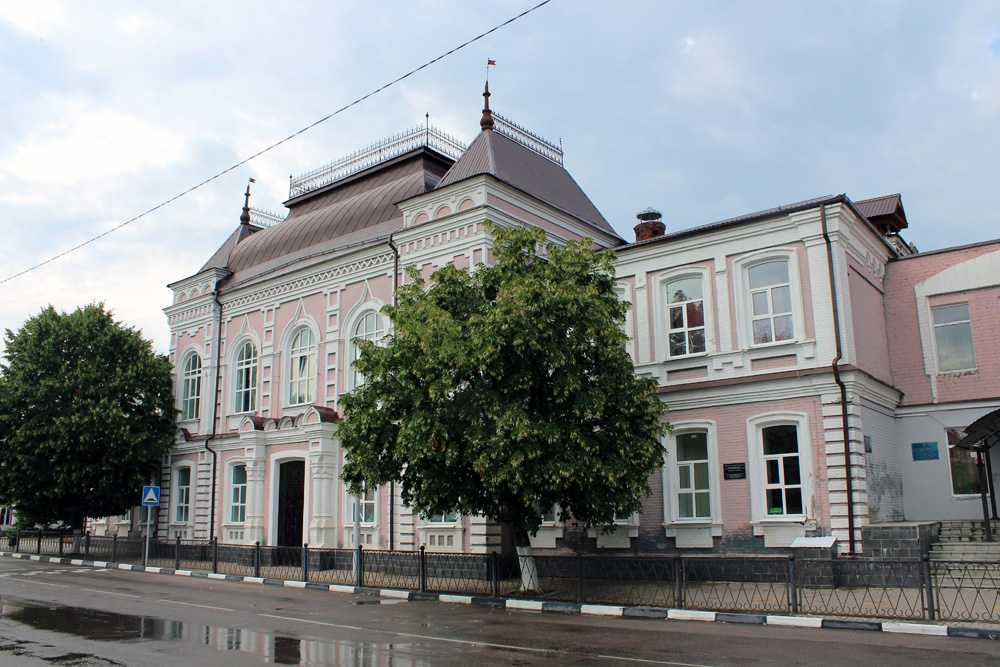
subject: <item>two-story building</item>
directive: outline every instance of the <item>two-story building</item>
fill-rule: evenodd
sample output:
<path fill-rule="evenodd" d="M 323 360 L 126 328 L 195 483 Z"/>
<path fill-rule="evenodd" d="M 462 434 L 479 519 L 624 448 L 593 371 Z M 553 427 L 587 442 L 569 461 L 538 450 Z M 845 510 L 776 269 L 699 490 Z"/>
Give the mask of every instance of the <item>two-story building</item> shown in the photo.
<path fill-rule="evenodd" d="M 379 340 L 390 327 L 382 312 L 411 264 L 427 274 L 448 262 L 469 269 L 492 258 L 483 222 L 540 226 L 556 242 L 585 237 L 617 253 L 620 294 L 633 304 L 626 325 L 637 373 L 657 378 L 674 430 L 664 441 L 664 467 L 656 473 L 642 513 L 622 519 L 611 533 L 559 523 L 551 511 L 534 541 L 536 548 L 665 552 L 680 548 L 755 551 L 787 546 L 800 536 L 836 536 L 843 551 L 860 551 L 863 526 L 945 513 L 940 502 L 915 498 L 930 489 L 921 474 L 948 478 L 945 430 L 923 435 L 945 409 L 955 429 L 996 404 L 997 330 L 975 324 L 997 305 L 997 279 L 981 279 L 984 262 L 995 275 L 997 245 L 915 256 L 898 235 L 908 224 L 898 195 L 856 202 L 841 194 L 809 200 L 691 229 L 670 232 L 652 209 L 639 214 L 635 243 L 620 238 L 564 168 L 560 148 L 490 112 L 487 93 L 480 133 L 468 148 L 431 127 L 415 128 L 292 180 L 285 218 L 249 209 L 249 188 L 239 226 L 196 274 L 171 284 L 174 300 L 168 308 L 181 435 L 162 472 L 164 506 L 157 519 L 157 535 L 273 545 L 352 546 L 482 552 L 506 547 L 504 528 L 484 517 L 414 515 L 391 485 L 351 498 L 339 478 L 344 459 L 336 436 L 338 398 L 364 381 L 351 367 L 357 339 Z M 937 466 L 910 466 L 904 441 L 942 442 Z M 972 359 L 965 340 L 981 336 Z"/>

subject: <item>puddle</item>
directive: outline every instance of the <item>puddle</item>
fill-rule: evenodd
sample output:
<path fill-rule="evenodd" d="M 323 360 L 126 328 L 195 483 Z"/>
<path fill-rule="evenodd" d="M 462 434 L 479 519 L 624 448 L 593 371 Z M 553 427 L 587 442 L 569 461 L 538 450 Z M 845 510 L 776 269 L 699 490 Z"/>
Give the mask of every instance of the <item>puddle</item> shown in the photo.
<path fill-rule="evenodd" d="M 259 655 L 266 663 L 307 666 L 333 664 L 355 666 L 385 664 L 402 667 L 416 667 L 429 664 L 426 660 L 400 654 L 395 645 L 322 640 L 275 634 L 264 631 L 202 625 L 147 616 L 135 616 L 91 609 L 32 602 L 5 597 L 0 604 L 0 619 L 21 624 L 38 630 L 61 633 L 101 642 L 134 642 L 146 640 L 187 641 L 226 651 L 239 651 Z"/>

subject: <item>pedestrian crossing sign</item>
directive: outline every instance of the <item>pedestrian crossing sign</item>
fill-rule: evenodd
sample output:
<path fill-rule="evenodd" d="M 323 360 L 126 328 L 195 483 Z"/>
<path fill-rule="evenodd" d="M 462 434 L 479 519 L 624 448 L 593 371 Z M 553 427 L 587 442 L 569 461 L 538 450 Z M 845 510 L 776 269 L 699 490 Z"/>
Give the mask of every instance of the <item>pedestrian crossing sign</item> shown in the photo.
<path fill-rule="evenodd" d="M 160 486 L 144 486 L 142 494 L 142 506 L 159 506 L 160 490 Z"/>

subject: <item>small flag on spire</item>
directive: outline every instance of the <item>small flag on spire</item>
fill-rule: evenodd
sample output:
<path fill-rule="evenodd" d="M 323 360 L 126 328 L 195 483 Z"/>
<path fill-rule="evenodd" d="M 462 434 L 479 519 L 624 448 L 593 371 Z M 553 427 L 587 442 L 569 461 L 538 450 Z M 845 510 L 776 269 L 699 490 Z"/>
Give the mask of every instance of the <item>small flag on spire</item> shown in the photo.
<path fill-rule="evenodd" d="M 488 66 L 494 66 L 496 65 L 496 61 L 491 59 L 488 59 Z"/>
<path fill-rule="evenodd" d="M 255 179 L 253 178 L 249 178 L 249 182 L 251 183 L 255 183 Z"/>

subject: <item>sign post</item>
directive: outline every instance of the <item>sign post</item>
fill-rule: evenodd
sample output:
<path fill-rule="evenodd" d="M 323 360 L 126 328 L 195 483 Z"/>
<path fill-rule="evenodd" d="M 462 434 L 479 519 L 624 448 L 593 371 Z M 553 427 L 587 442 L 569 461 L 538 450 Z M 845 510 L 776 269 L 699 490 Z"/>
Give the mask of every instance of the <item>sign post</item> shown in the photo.
<path fill-rule="evenodd" d="M 151 521 L 151 509 L 148 508 L 159 506 L 160 492 L 160 486 L 144 486 L 142 493 L 142 505 L 147 508 L 146 537 L 144 555 L 144 567 L 148 567 L 149 544 Z"/>

